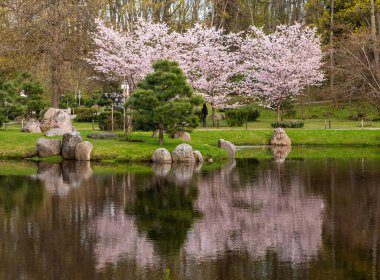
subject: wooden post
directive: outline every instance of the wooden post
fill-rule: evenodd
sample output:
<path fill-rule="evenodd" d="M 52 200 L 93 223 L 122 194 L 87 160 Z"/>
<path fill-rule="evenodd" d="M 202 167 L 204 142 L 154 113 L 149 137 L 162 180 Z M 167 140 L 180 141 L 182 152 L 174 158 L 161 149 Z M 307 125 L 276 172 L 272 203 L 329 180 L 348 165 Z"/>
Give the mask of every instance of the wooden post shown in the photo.
<path fill-rule="evenodd" d="M 94 128 L 94 118 L 92 121 L 92 131 L 96 130 Z"/>
<path fill-rule="evenodd" d="M 361 122 L 361 127 L 363 130 L 364 126 L 364 119 L 362 117 Z"/>
<path fill-rule="evenodd" d="M 112 132 L 114 132 L 114 105 L 112 102 L 111 109 L 111 122 Z"/>

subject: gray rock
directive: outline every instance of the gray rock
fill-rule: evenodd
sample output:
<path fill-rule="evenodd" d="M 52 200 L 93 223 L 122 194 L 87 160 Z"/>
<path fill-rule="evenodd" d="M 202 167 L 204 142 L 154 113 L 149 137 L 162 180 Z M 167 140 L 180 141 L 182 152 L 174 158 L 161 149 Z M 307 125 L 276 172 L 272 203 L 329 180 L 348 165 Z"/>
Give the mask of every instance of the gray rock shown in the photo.
<path fill-rule="evenodd" d="M 180 139 L 180 140 L 189 142 L 191 141 L 191 137 L 189 133 L 187 132 L 178 132 L 174 133 L 174 139 Z"/>
<path fill-rule="evenodd" d="M 96 139 L 107 139 L 114 138 L 118 137 L 118 134 L 114 133 L 91 133 L 86 136 L 87 138 Z"/>
<path fill-rule="evenodd" d="M 62 155 L 64 159 L 75 159 L 75 152 L 77 144 L 81 143 L 82 141 L 82 139 L 79 133 L 75 132 L 71 133 L 67 133 L 63 135 L 62 146 Z"/>
<path fill-rule="evenodd" d="M 225 150 L 229 153 L 230 158 L 235 158 L 236 150 L 236 146 L 230 142 L 223 139 L 219 139 L 218 142 L 218 147 L 219 147 Z"/>
<path fill-rule="evenodd" d="M 291 141 L 290 139 L 283 128 L 279 128 L 275 129 L 272 137 L 270 143 L 271 145 L 284 146 L 291 146 Z"/>
<path fill-rule="evenodd" d="M 93 145 L 89 142 L 87 141 L 83 141 L 85 142 L 78 143 L 75 150 L 75 159 L 79 161 L 90 161 L 91 159 L 91 153 L 93 149 Z"/>
<path fill-rule="evenodd" d="M 190 145 L 186 144 L 179 144 L 175 149 L 172 154 L 172 158 L 173 162 L 179 162 L 190 163 L 194 163 L 195 161 L 195 160 L 192 148 Z"/>
<path fill-rule="evenodd" d="M 68 133 L 63 130 L 64 129 L 58 128 L 55 128 L 51 129 L 49 131 L 45 132 L 45 136 L 50 137 L 58 136 L 62 136 L 66 133 Z"/>
<path fill-rule="evenodd" d="M 200 151 L 196 150 L 194 151 L 193 152 L 194 157 L 195 161 L 195 162 L 199 163 L 203 163 L 204 160 L 202 155 Z"/>
<path fill-rule="evenodd" d="M 163 148 L 159 148 L 157 149 L 156 149 L 151 158 L 151 161 L 155 163 L 171 163 L 172 161 L 172 157 L 170 153 L 167 149 Z"/>
<path fill-rule="evenodd" d="M 70 117 L 65 111 L 60 109 L 50 108 L 45 114 L 41 123 L 40 127 L 42 132 L 46 132 L 52 129 L 57 128 L 62 129 L 65 133 L 69 133 L 73 131 L 72 123 Z"/>
<path fill-rule="evenodd" d="M 40 123 L 39 121 L 34 119 L 30 119 L 21 130 L 22 132 L 35 133 L 40 133 L 42 132 L 40 128 Z"/>
<path fill-rule="evenodd" d="M 40 138 L 37 142 L 37 147 L 38 155 L 41 157 L 57 156 L 60 155 L 61 151 L 61 140 L 59 139 L 49 139 Z"/>

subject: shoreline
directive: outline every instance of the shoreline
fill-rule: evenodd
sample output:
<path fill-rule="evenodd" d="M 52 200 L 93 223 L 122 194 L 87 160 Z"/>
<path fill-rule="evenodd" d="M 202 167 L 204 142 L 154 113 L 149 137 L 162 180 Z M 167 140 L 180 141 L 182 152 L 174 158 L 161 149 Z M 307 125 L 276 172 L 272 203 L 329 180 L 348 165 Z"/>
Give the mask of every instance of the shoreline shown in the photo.
<path fill-rule="evenodd" d="M 211 159 L 215 162 L 222 162 L 228 159 L 227 153 L 223 150 L 217 147 L 218 139 L 224 139 L 233 143 L 238 149 L 237 158 L 248 158 L 240 149 L 251 147 L 261 149 L 271 147 L 268 145 L 274 129 L 260 130 L 206 130 L 198 129 L 191 132 L 192 142 L 186 142 L 176 139 L 165 137 L 163 146 L 158 146 L 158 138 L 152 138 L 150 132 L 134 132 L 129 136 L 133 140 L 138 140 L 143 142 L 129 142 L 121 138 L 107 139 L 88 139 L 86 135 L 94 132 L 90 130 L 79 130 L 82 136 L 84 141 L 89 141 L 93 144 L 94 148 L 91 161 L 95 162 L 116 163 L 146 163 L 150 162 L 150 157 L 157 148 L 162 147 L 168 149 L 171 153 L 176 146 L 182 143 L 187 143 L 192 146 L 194 150 L 200 150 L 206 161 Z M 290 138 L 292 142 L 292 148 L 301 149 L 306 149 L 324 148 L 329 149 L 350 148 L 355 149 L 380 148 L 380 131 L 376 130 L 316 130 L 294 129 L 286 129 L 286 133 Z M 6 131 L 0 130 L 0 160 L 22 160 L 27 159 L 47 161 L 59 161 L 58 157 L 50 158 L 37 158 L 36 143 L 39 138 L 48 138 L 41 134 L 22 133 L 15 129 Z"/>

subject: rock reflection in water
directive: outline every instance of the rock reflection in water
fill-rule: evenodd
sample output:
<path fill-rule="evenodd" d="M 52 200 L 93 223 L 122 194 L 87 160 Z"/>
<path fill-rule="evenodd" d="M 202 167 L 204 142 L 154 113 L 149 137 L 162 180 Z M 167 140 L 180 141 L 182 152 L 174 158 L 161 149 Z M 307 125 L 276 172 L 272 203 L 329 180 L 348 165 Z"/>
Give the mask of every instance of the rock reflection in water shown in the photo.
<path fill-rule="evenodd" d="M 79 187 L 85 181 L 89 180 L 92 175 L 92 171 L 91 167 L 90 162 L 86 161 L 65 161 L 61 163 L 38 162 L 37 178 L 42 181 L 47 191 L 55 195 L 63 196 L 67 194 L 71 189 Z"/>
<path fill-rule="evenodd" d="M 273 158 L 276 162 L 280 163 L 284 162 L 291 151 L 291 146 L 271 146 L 271 153 L 272 151 Z"/>

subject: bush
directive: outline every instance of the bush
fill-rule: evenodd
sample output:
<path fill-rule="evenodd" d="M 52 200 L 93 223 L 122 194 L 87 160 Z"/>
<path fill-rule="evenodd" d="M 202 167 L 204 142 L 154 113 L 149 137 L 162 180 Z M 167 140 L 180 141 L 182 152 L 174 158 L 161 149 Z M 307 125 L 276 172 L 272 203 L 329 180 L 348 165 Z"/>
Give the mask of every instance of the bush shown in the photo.
<path fill-rule="evenodd" d="M 232 110 L 228 110 L 225 112 L 225 116 L 227 120 L 228 125 L 232 127 L 235 126 L 241 126 L 248 120 L 248 116 L 249 114 L 247 109 L 234 109 Z"/>
<path fill-rule="evenodd" d="M 97 111 L 99 110 L 92 108 L 77 108 L 75 112 L 76 112 L 76 120 L 79 122 L 91 122 L 97 118 Z"/>
<path fill-rule="evenodd" d="M 108 131 L 112 130 L 112 126 L 111 119 L 112 119 L 111 112 L 109 111 L 105 112 L 103 112 L 98 115 L 98 125 L 101 130 Z M 123 127 L 123 118 L 122 114 L 118 111 L 114 111 L 114 129 L 122 129 Z"/>
<path fill-rule="evenodd" d="M 261 113 L 258 109 L 254 109 L 249 107 L 247 108 L 248 112 L 248 119 L 246 120 L 251 121 L 255 121 L 260 117 L 260 113 Z"/>
<path fill-rule="evenodd" d="M 297 121 L 293 122 L 274 122 L 270 125 L 274 128 L 303 128 L 304 126 L 304 122 L 302 121 Z"/>

